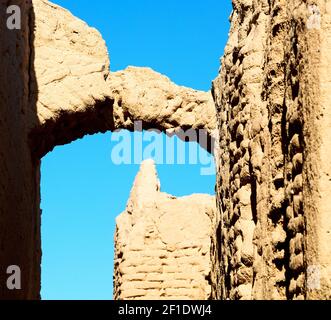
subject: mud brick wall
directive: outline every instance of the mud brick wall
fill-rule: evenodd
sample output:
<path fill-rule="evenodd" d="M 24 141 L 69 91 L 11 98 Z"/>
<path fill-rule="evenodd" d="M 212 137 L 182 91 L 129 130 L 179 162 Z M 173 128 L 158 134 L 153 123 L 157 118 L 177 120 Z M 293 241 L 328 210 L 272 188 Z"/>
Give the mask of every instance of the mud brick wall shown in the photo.
<path fill-rule="evenodd" d="M 28 116 L 29 111 L 34 102 L 29 96 L 30 91 L 29 82 L 35 70 L 30 67 L 30 24 L 34 20 L 31 11 L 31 1 L 15 0 L 17 1 L 1 1 L 0 6 L 0 102 L 0 298 L 15 299 L 38 298 L 40 286 L 40 230 L 39 191 L 39 162 L 31 157 L 27 136 L 29 123 L 33 121 L 33 117 Z M 8 290 L 6 285 L 7 277 L 7 267 L 15 264 L 21 268 L 21 286 L 26 290 Z M 19 5 L 21 9 L 21 30 L 9 30 L 6 25 L 8 16 L 6 12 L 9 5 Z"/>
<path fill-rule="evenodd" d="M 330 131 L 330 113 L 321 99 L 329 96 L 329 77 L 324 70 L 331 68 L 324 63 L 329 60 L 323 53 L 330 49 L 330 41 L 326 31 L 330 32 L 330 6 L 324 1 L 267 1 L 233 1 L 234 9 L 231 18 L 231 29 L 219 77 L 214 81 L 213 90 L 218 116 L 220 136 L 220 153 L 218 166 L 217 195 L 219 213 L 218 234 L 220 284 L 213 292 L 214 297 L 224 299 L 297 299 L 329 297 L 330 259 L 325 256 L 331 250 L 322 242 L 330 239 L 330 220 L 326 216 L 330 205 L 320 196 L 330 194 L 330 181 L 325 178 L 331 171 L 325 156 L 330 153 L 325 143 Z M 311 270 L 317 270 L 322 274 L 312 274 Z M 322 200 L 324 207 L 316 206 Z M 320 165 L 325 171 L 319 170 Z"/>
<path fill-rule="evenodd" d="M 216 107 L 219 139 L 215 154 L 217 169 L 217 211 L 213 207 L 215 199 L 203 194 L 178 199 L 160 192 L 157 185 L 132 194 L 126 211 L 119 219 L 116 237 L 115 298 L 126 298 L 275 299 L 331 299 L 331 145 L 331 2 L 324 0 L 233 0 L 230 33 L 218 78 L 214 81 L 212 92 Z M 147 68 L 131 68 L 115 73 L 109 71 L 109 55 L 101 35 L 65 10 L 45 0 L 12 0 L 0 5 L 0 167 L 0 298 L 35 299 L 40 298 L 40 159 L 57 145 L 68 143 L 85 135 L 117 129 L 133 129 L 134 120 L 143 120 L 145 130 L 151 127 L 173 132 L 180 129 L 205 129 L 208 136 L 215 135 L 215 107 L 210 94 L 177 86 L 167 78 Z M 6 7 L 12 4 L 20 6 L 22 13 L 22 30 L 6 29 Z M 22 289 L 11 291 L 6 287 L 6 270 L 11 264 L 21 267 Z"/>
<path fill-rule="evenodd" d="M 204 129 L 210 134 L 216 127 L 215 110 L 211 94 L 175 85 L 166 77 L 146 68 L 131 68 L 115 73 L 109 71 L 110 60 L 105 43 L 99 32 L 74 16 L 68 11 L 46 0 L 9 0 L 0 2 L 0 64 L 1 68 L 0 81 L 0 299 L 40 299 L 41 248 L 40 229 L 41 214 L 40 203 L 40 162 L 43 156 L 52 150 L 55 146 L 69 143 L 86 135 L 118 129 L 134 130 L 133 122 L 137 120 L 143 121 L 144 129 L 157 128 L 163 131 L 191 128 L 195 130 Z M 8 290 L 6 283 L 8 275 L 6 269 L 13 264 L 21 268 L 21 290 Z M 6 25 L 8 16 L 7 9 L 11 5 L 18 5 L 21 10 L 21 30 L 9 30 Z"/>
<path fill-rule="evenodd" d="M 212 262 L 211 245 L 214 234 L 215 217 L 216 209 L 214 197 L 207 195 L 194 195 L 180 198 L 176 198 L 160 191 L 160 186 L 153 161 L 148 160 L 143 163 L 134 183 L 126 210 L 117 219 L 117 225 L 115 239 L 114 299 L 191 299 L 206 300 L 211 298 L 211 276 Z"/>

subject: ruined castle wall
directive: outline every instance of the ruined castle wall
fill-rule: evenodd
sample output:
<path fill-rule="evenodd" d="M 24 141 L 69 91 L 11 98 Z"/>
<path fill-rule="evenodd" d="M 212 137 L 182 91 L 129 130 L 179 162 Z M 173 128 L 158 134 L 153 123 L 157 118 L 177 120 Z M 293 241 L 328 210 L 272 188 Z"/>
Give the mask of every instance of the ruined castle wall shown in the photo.
<path fill-rule="evenodd" d="M 24 298 L 35 299 L 40 297 L 40 259 L 41 255 L 40 236 L 40 159 L 56 146 L 68 143 L 85 135 L 117 129 L 134 129 L 134 120 L 143 120 L 144 129 L 155 128 L 165 131 L 192 128 L 196 130 L 202 128 L 210 135 L 216 124 L 214 106 L 210 93 L 196 91 L 191 89 L 177 86 L 167 78 L 147 68 L 129 68 L 123 72 L 109 73 L 109 57 L 105 43 L 98 31 L 90 27 L 66 10 L 46 0 L 21 1 L 17 0 L 0 4 L 0 51 L 1 55 L 0 94 L 0 281 L 0 298 Z M 21 269 L 22 289 L 11 291 L 6 288 L 7 277 L 6 270 L 9 265 L 18 265 Z M 11 4 L 19 5 L 21 12 L 21 30 L 10 30 L 6 27 L 7 9 Z"/>
<path fill-rule="evenodd" d="M 27 1 L 2 1 L 0 5 L 0 100 L 0 297 L 20 299 L 39 297 L 40 281 L 40 240 L 39 231 L 40 227 L 39 202 L 39 162 L 32 159 L 30 155 L 27 134 L 28 115 L 30 106 L 29 93 L 29 79 L 34 70 L 29 68 L 30 64 L 30 36 L 29 20 L 34 19 L 30 14 L 31 3 Z M 9 5 L 20 5 L 22 15 L 21 30 L 11 30 L 7 28 L 7 16 L 6 12 Z M 19 266 L 21 270 L 21 285 L 23 290 L 7 290 L 7 268 L 13 265 Z"/>
<path fill-rule="evenodd" d="M 217 187 L 220 217 L 218 238 L 221 281 L 213 296 L 220 298 L 241 299 L 304 299 L 310 295 L 311 270 L 329 270 L 330 261 L 326 244 L 330 229 L 327 216 L 328 209 L 327 196 L 330 191 L 330 181 L 326 178 L 329 173 L 327 162 L 328 151 L 325 142 L 328 136 L 330 116 L 326 110 L 329 75 L 319 63 L 327 64 L 329 18 L 325 2 L 321 1 L 317 6 L 307 1 L 233 1 L 234 7 L 229 41 L 226 48 L 219 77 L 214 82 L 214 96 L 218 113 L 220 136 L 220 151 Z M 323 290 L 314 289 L 314 297 L 327 297 Z M 328 287 L 327 279 L 331 275 L 326 271 L 325 279 L 321 278 L 322 286 Z M 324 93 L 324 100 L 320 98 L 321 89 Z M 325 206 L 318 206 L 322 198 Z M 318 25 L 322 16 L 322 26 Z M 318 225 L 322 220 L 324 227 Z M 320 40 L 322 33 L 324 42 Z"/>
<path fill-rule="evenodd" d="M 267 44 L 268 6 L 265 1 L 245 2 L 236 1 L 234 5 L 231 21 L 232 21 L 229 40 L 223 60 L 221 73 L 214 83 L 214 94 L 218 112 L 220 136 L 220 148 L 219 175 L 217 181 L 218 198 L 220 214 L 220 230 L 219 239 L 222 280 L 216 298 L 247 299 L 252 298 L 254 270 L 253 262 L 262 263 L 261 250 L 254 242 L 254 233 L 258 228 L 257 205 L 263 210 L 266 208 L 265 199 L 267 193 L 265 183 L 266 178 L 263 172 L 263 150 L 267 148 L 266 143 L 268 123 L 268 110 L 262 98 L 265 51 Z M 261 199 L 256 199 L 258 194 Z"/>
<path fill-rule="evenodd" d="M 331 114 L 330 110 L 331 92 L 331 62 L 330 58 L 331 46 L 331 3 L 327 1 L 317 1 L 315 5 L 315 15 L 321 19 L 311 19 L 310 24 L 315 22 L 315 27 L 311 29 L 309 33 L 301 36 L 308 44 L 306 65 L 301 66 L 305 69 L 305 85 L 303 89 L 311 94 L 304 101 L 304 122 L 310 124 L 304 127 L 304 136 L 305 146 L 304 157 L 308 158 L 308 163 L 304 165 L 303 191 L 304 195 L 304 205 L 310 213 L 306 218 L 307 238 L 305 242 L 306 249 L 305 262 L 311 268 L 307 272 L 307 282 L 312 288 L 308 288 L 307 299 L 331 299 L 331 224 L 330 212 L 331 208 L 330 196 L 331 192 L 331 164 L 330 160 L 331 154 L 330 148 L 331 134 Z M 313 271 L 317 267 L 317 276 Z M 313 283 L 316 278 L 318 283 Z"/>
<path fill-rule="evenodd" d="M 330 153 L 331 49 L 331 4 L 324 0 L 234 0 L 230 35 L 219 76 L 213 83 L 213 94 L 216 105 L 220 138 L 215 155 L 218 169 L 217 186 L 217 213 L 213 208 L 213 197 L 195 196 L 176 199 L 160 192 L 157 184 L 151 184 L 152 188 L 134 189 L 126 211 L 117 221 L 114 295 L 116 299 L 154 298 L 279 299 L 330 298 L 331 279 Z M 98 32 L 74 17 L 67 11 L 45 0 L 28 1 L 15 0 L 0 4 L 0 51 L 1 55 L 0 98 L 0 298 L 38 298 L 40 289 L 40 196 L 39 192 L 40 158 L 57 145 L 70 142 L 87 134 L 117 129 L 133 129 L 134 120 L 142 120 L 145 129 L 152 127 L 171 132 L 184 128 L 205 129 L 210 136 L 215 126 L 213 103 L 209 94 L 177 86 L 167 78 L 145 68 L 132 68 L 116 73 L 109 73 L 109 59 L 104 42 Z M 22 30 L 9 30 L 5 27 L 6 7 L 11 4 L 19 4 L 22 11 Z M 6 267 L 17 264 L 21 269 L 22 290 L 9 291 L 6 287 Z"/>
<path fill-rule="evenodd" d="M 0 298 L 40 299 L 40 273 L 41 251 L 40 226 L 41 215 L 40 204 L 40 158 L 57 144 L 69 142 L 86 134 L 104 130 L 108 123 L 106 117 L 100 120 L 100 113 L 106 113 L 100 102 L 106 101 L 104 91 L 111 91 L 106 86 L 105 76 L 108 72 L 109 60 L 103 40 L 97 31 L 88 27 L 65 10 L 44 0 L 32 1 L 8 1 L 0 5 L 1 13 L 0 27 L 1 53 L 0 97 L 1 101 L 0 118 L 0 259 L 1 266 L 0 275 Z M 7 266 L 19 266 L 21 273 L 21 290 L 9 290 L 6 285 L 7 275 Z M 19 29 L 11 30 L 7 28 L 7 8 L 11 5 L 19 6 L 21 24 Z M 52 132 L 38 131 L 52 115 Z M 77 124 L 84 123 L 81 118 L 88 119 L 92 128 L 77 129 Z M 75 115 L 66 122 L 60 117 L 65 111 Z M 110 100 L 106 110 L 112 111 L 112 104 Z M 66 139 L 55 139 L 58 134 Z"/>
<path fill-rule="evenodd" d="M 195 195 L 179 198 L 160 192 L 160 186 L 156 173 L 154 163 L 150 160 L 144 161 L 135 181 L 126 210 L 117 219 L 117 224 L 115 240 L 114 295 L 114 299 L 192 299 L 205 300 L 211 298 L 211 283 L 210 279 L 212 266 L 211 245 L 214 234 L 215 215 L 216 210 L 214 197 L 207 195 Z"/>

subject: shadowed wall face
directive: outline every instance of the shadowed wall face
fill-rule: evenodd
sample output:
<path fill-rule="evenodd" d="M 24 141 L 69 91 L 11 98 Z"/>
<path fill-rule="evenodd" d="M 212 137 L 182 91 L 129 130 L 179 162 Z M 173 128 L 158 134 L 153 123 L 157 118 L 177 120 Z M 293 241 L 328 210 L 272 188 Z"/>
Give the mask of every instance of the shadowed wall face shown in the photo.
<path fill-rule="evenodd" d="M 0 89 L 0 232 L 0 298 L 39 298 L 40 280 L 40 240 L 39 231 L 40 227 L 39 202 L 39 161 L 31 158 L 27 132 L 29 123 L 34 121 L 35 101 L 29 101 L 29 81 L 33 74 L 33 68 L 30 68 L 30 54 L 32 49 L 30 45 L 30 29 L 33 24 L 33 15 L 30 1 L 16 0 L 18 1 L 2 1 L 0 5 Z M 21 270 L 21 284 L 22 290 L 7 290 L 7 267 L 17 265 Z M 21 30 L 9 30 L 6 23 L 9 16 L 6 12 L 9 5 L 18 5 L 21 9 Z"/>

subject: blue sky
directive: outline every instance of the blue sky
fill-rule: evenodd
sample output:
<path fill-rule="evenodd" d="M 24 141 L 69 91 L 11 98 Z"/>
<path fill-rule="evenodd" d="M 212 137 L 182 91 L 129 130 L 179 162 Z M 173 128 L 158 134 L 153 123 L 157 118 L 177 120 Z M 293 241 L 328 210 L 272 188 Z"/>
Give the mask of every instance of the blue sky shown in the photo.
<path fill-rule="evenodd" d="M 87 136 L 68 145 L 59 147 L 44 157 L 42 164 L 42 276 L 42 299 L 112 299 L 113 238 L 115 225 L 115 217 L 124 210 L 134 178 L 139 168 L 138 164 L 115 166 L 111 157 L 116 133 Z M 75 15 L 100 31 L 106 41 L 110 55 L 112 71 L 121 70 L 129 65 L 147 66 L 170 77 L 175 83 L 206 91 L 210 89 L 211 82 L 217 75 L 219 67 L 219 59 L 223 52 L 229 28 L 228 20 L 231 10 L 230 0 L 169 0 L 165 1 L 139 0 L 96 0 L 92 2 L 88 0 L 55 0 L 54 2 L 68 9 Z M 201 165 L 157 165 L 163 191 L 179 196 L 195 193 L 214 193 L 215 175 L 201 176 Z M 187 151 L 188 145 L 178 141 L 182 152 Z M 204 151 L 199 150 L 204 157 L 208 156 Z M 149 137 L 148 133 L 143 133 L 145 138 Z M 127 133 L 128 137 L 132 139 L 132 134 Z"/>

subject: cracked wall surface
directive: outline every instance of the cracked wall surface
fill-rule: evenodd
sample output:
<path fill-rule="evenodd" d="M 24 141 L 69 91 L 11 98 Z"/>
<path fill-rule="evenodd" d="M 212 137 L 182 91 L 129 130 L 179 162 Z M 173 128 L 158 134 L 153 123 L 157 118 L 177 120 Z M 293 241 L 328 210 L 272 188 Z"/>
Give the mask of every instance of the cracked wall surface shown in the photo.
<path fill-rule="evenodd" d="M 117 129 L 123 129 L 134 130 L 134 121 L 142 121 L 144 129 L 154 128 L 163 131 L 175 131 L 179 129 L 204 129 L 209 136 L 216 127 L 216 118 L 213 100 L 210 93 L 198 91 L 176 85 L 166 77 L 148 68 L 130 67 L 123 71 L 113 73 L 109 71 L 109 57 L 105 43 L 98 31 L 89 27 L 82 21 L 73 16 L 70 12 L 45 0 L 33 1 L 35 16 L 33 39 L 33 61 L 35 73 L 31 90 L 31 94 L 37 102 L 37 121 L 31 124 L 32 147 L 37 156 L 41 157 L 58 145 L 68 143 L 85 135 Z"/>
<path fill-rule="evenodd" d="M 330 170 L 327 158 L 330 152 L 326 144 L 331 129 L 327 101 L 331 92 L 328 84 L 330 80 L 329 66 L 326 52 L 330 52 L 330 4 L 326 1 L 271 1 L 239 0 L 233 2 L 234 9 L 231 18 L 231 29 L 219 77 L 213 83 L 213 93 L 216 103 L 220 134 L 220 154 L 217 187 L 217 198 L 220 215 L 218 240 L 220 269 L 214 297 L 225 299 L 287 299 L 330 298 L 330 246 L 326 244 L 330 239 L 329 197 L 331 193 Z"/>
<path fill-rule="evenodd" d="M 131 191 L 126 210 L 116 219 L 114 283 L 114 299 L 182 299 L 205 300 L 211 298 L 211 285 L 210 280 L 212 264 L 211 253 L 211 245 L 214 234 L 216 207 L 214 196 L 199 194 L 178 198 L 160 191 L 160 183 L 157 177 L 154 161 L 146 160 L 142 164 Z"/>
<path fill-rule="evenodd" d="M 139 119 L 149 125 L 153 124 L 155 128 L 159 128 L 164 131 L 175 131 L 181 129 L 186 129 L 205 130 L 208 134 L 212 134 L 216 127 L 216 116 L 214 104 L 212 96 L 210 92 L 203 92 L 176 85 L 166 77 L 148 68 L 130 67 L 122 71 L 112 73 L 108 76 L 107 82 L 115 99 L 115 127 L 120 127 L 133 128 L 134 120 Z"/>

